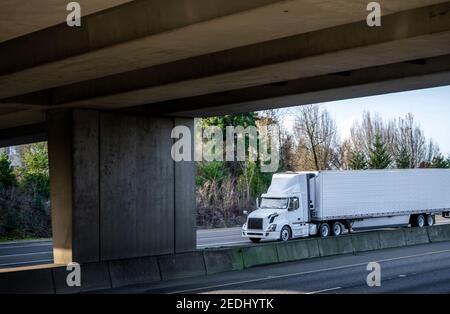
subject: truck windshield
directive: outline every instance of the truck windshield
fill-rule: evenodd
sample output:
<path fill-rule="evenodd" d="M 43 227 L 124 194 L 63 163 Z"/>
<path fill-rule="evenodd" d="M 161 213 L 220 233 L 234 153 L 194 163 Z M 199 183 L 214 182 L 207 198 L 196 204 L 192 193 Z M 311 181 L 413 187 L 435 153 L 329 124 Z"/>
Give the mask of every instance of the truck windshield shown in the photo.
<path fill-rule="evenodd" d="M 288 205 L 288 198 L 262 198 L 261 201 L 260 208 L 271 209 L 287 209 Z"/>

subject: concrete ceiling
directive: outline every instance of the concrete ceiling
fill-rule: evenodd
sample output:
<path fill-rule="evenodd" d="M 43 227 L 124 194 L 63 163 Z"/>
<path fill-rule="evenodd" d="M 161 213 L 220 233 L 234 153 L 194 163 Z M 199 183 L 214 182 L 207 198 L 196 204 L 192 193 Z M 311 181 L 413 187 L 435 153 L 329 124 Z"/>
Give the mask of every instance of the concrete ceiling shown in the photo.
<path fill-rule="evenodd" d="M 0 45 L 0 58 L 7 58 L 11 60 L 0 67 L 0 99 L 59 86 L 130 71 L 233 48 L 333 27 L 339 25 L 365 20 L 367 13 L 366 8 L 367 2 L 363 0 L 292 0 L 288 1 L 272 0 L 251 0 L 243 1 L 207 0 L 188 1 L 184 0 L 159 0 L 157 1 L 137 1 L 117 9 L 87 17 L 83 22 L 86 26 L 81 29 L 71 29 L 64 24 L 56 28 L 17 40 L 3 49 Z M 389 14 L 430 4 L 442 2 L 442 0 L 416 0 L 402 1 L 391 0 L 382 2 L 384 13 Z M 27 47 L 41 45 L 35 56 L 30 58 Z"/>
<path fill-rule="evenodd" d="M 18 37 L 59 24 L 66 20 L 67 15 L 66 6 L 71 1 L 55 0 L 33 0 L 29 1 L 17 0 L 2 0 L 0 3 L 0 42 L 6 41 Z M 82 10 L 82 14 L 90 14 L 101 11 L 133 0 L 76 0 L 80 3 Z"/>
<path fill-rule="evenodd" d="M 0 129 L 3 121 L 12 119 L 15 110 L 19 112 L 39 111 L 63 107 L 97 108 L 110 110 L 145 105 L 157 107 L 173 100 L 217 94 L 275 83 L 319 77 L 339 72 L 352 71 L 450 54 L 450 2 L 439 0 L 380 0 L 384 15 L 382 27 L 370 28 L 365 24 L 367 0 L 252 0 L 240 1 L 218 0 L 190 0 L 86 1 L 86 10 L 99 11 L 107 2 L 110 9 L 82 17 L 82 28 L 70 28 L 64 23 L 57 25 L 59 18 L 65 20 L 66 10 L 62 17 L 55 13 L 56 3 L 61 1 L 40 0 L 55 14 L 44 15 L 45 10 L 34 11 L 34 22 L 29 24 L 31 33 L 0 44 L 0 77 Z M 26 6 L 20 4 L 18 9 L 8 0 L 0 4 L 0 12 L 11 11 L 15 22 L 21 14 L 26 17 Z M 20 26 L 4 33 L 11 38 L 14 32 L 25 34 Z M 35 31 L 50 24 L 55 26 Z"/>
<path fill-rule="evenodd" d="M 450 55 L 437 57 L 371 67 L 357 70 L 297 79 L 289 81 L 250 87 L 220 93 L 197 96 L 123 109 L 124 112 L 195 117 L 214 115 L 232 114 L 285 107 L 291 106 L 340 100 L 365 96 L 414 90 L 445 85 L 450 85 Z"/>

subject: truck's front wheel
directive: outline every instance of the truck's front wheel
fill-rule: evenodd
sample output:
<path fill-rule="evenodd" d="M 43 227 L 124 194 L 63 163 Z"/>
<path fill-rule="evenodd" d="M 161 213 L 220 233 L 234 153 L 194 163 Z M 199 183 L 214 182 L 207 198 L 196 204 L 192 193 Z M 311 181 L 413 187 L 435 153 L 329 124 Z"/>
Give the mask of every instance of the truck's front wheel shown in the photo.
<path fill-rule="evenodd" d="M 289 227 L 285 226 L 284 226 L 280 232 L 280 240 L 283 241 L 288 241 L 291 237 L 291 232 Z"/>
<path fill-rule="evenodd" d="M 322 223 L 320 226 L 319 231 L 319 235 L 323 238 L 328 237 L 330 233 L 330 227 L 328 223 Z"/>

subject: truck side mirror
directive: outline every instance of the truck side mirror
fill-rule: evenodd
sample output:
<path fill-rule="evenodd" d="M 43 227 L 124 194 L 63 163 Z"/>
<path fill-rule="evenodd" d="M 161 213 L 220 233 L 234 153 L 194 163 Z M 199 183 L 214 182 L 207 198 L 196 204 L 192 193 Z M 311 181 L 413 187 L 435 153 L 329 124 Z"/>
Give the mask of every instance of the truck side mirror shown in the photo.
<path fill-rule="evenodd" d="M 258 196 L 256 199 L 256 208 L 258 209 L 260 206 L 260 199 Z"/>
<path fill-rule="evenodd" d="M 244 215 L 248 215 L 248 211 L 246 210 L 244 210 L 243 213 Z"/>

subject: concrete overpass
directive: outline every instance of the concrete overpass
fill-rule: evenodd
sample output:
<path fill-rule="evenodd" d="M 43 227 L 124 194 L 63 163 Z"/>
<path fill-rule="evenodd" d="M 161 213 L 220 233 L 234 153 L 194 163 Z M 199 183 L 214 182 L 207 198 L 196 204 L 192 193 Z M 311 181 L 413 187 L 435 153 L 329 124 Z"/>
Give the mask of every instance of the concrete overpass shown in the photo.
<path fill-rule="evenodd" d="M 38 0 L 35 7 L 3 0 L 0 10 L 0 143 L 7 146 L 48 138 L 49 144 L 55 263 L 95 262 L 188 251 L 195 248 L 195 196 L 194 189 L 195 167 L 192 163 L 174 163 L 170 157 L 172 127 L 177 124 L 193 125 L 192 117 L 242 112 L 438 86 L 450 84 L 450 1 L 434 0 L 380 0 L 383 15 L 381 27 L 369 27 L 366 22 L 368 0 L 253 0 L 239 1 L 217 0 L 93 0 L 79 1 L 82 8 L 82 27 L 68 27 L 65 22 L 67 13 L 64 1 Z"/>

